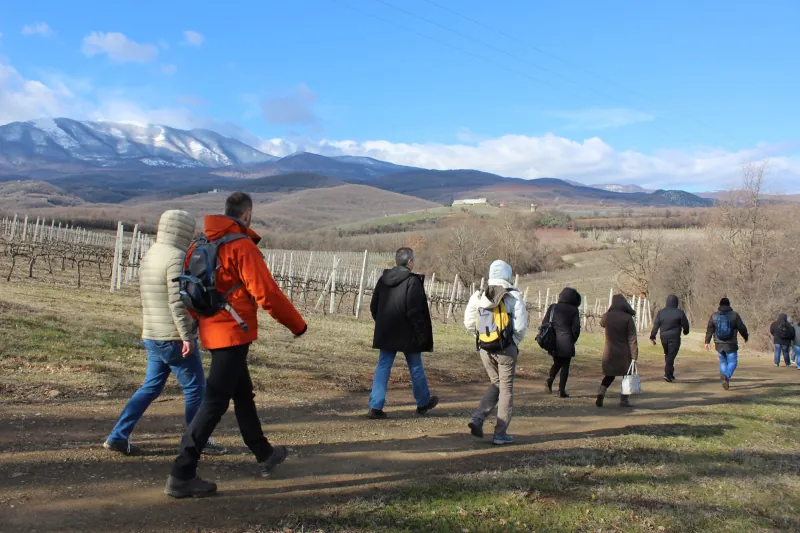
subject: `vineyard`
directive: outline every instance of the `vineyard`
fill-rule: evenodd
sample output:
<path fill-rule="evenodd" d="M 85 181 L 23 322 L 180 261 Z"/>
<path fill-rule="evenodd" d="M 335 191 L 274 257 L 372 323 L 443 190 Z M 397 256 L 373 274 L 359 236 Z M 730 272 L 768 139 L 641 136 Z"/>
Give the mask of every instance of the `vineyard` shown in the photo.
<path fill-rule="evenodd" d="M 0 224 L 0 269 L 5 280 L 44 280 L 56 284 L 114 291 L 133 284 L 137 281 L 139 262 L 154 241 L 151 236 L 138 231 L 138 225 L 127 233 L 122 223 L 118 224 L 116 233 L 91 231 L 52 220 L 21 218 L 3 218 Z M 374 287 L 383 271 L 394 264 L 393 254 L 384 253 L 322 252 L 282 250 L 261 250 L 266 262 L 276 281 L 291 301 L 304 310 L 327 314 L 348 314 L 357 318 L 363 317 Z M 452 279 L 444 279 L 435 273 L 425 278 L 425 288 L 433 318 L 446 323 L 458 323 L 471 294 L 484 287 L 485 281 L 467 286 L 456 276 Z M 561 287 L 551 287 L 543 283 L 541 289 L 532 289 L 529 283 L 523 294 L 532 324 L 540 321 L 549 305 L 555 302 Z M 599 317 L 605 312 L 613 290 L 606 293 L 584 294 L 582 312 L 583 329 L 597 330 Z M 637 314 L 637 326 L 641 331 L 650 327 L 652 316 L 650 302 L 635 295 L 629 299 Z M 519 286 L 518 276 L 514 285 Z"/>

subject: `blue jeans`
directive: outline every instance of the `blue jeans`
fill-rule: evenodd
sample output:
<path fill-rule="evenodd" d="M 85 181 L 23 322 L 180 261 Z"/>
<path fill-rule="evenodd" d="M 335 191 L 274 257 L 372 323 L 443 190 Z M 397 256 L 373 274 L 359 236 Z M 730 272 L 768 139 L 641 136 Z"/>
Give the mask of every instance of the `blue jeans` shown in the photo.
<path fill-rule="evenodd" d="M 725 376 L 729 380 L 731 379 L 738 364 L 738 352 L 720 352 L 718 353 L 720 364 L 720 374 Z"/>
<path fill-rule="evenodd" d="M 123 441 L 127 442 L 136 424 L 150 405 L 162 392 L 171 370 L 174 373 L 184 393 L 186 425 L 189 425 L 201 405 L 206 385 L 201 356 L 198 348 L 187 358 L 182 357 L 182 341 L 158 341 L 146 339 L 142 341 L 147 353 L 147 368 L 144 383 L 128 401 L 108 439 L 112 441 Z"/>
<path fill-rule="evenodd" d="M 378 363 L 375 371 L 369 405 L 370 409 L 382 410 L 386 401 L 387 387 L 396 353 L 380 351 Z M 411 378 L 413 394 L 418 407 L 423 407 L 427 405 L 431 398 L 420 352 L 405 355 Z"/>
<path fill-rule="evenodd" d="M 775 344 L 774 358 L 775 365 L 779 365 L 781 358 L 781 354 L 783 354 L 783 358 L 786 366 L 790 366 L 790 353 L 791 347 L 786 345 Z"/>

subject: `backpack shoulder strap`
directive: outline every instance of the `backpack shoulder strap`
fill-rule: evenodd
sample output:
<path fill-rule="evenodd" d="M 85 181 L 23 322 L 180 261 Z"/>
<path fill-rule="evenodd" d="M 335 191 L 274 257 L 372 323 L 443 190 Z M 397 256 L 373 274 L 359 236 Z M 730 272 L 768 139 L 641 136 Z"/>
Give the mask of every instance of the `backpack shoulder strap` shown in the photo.
<path fill-rule="evenodd" d="M 222 245 L 233 241 L 242 239 L 249 238 L 246 234 L 240 233 L 229 233 L 217 239 L 213 240 L 214 241 L 209 241 L 218 247 Z"/>

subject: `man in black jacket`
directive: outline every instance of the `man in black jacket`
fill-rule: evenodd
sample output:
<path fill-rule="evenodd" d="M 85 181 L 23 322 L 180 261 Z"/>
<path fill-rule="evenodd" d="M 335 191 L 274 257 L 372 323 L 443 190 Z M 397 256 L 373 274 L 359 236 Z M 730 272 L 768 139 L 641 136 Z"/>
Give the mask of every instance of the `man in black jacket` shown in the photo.
<path fill-rule="evenodd" d="M 795 334 L 794 327 L 788 321 L 788 316 L 784 313 L 780 313 L 776 321 L 771 324 L 770 333 L 773 337 L 774 345 L 774 362 L 777 368 L 780 366 L 781 352 L 783 356 L 785 364 L 788 368 L 791 364 L 790 357 L 791 347 L 793 343 Z"/>
<path fill-rule="evenodd" d="M 433 351 L 433 337 L 431 320 L 422 276 L 413 273 L 414 260 L 413 251 L 409 248 L 400 248 L 396 253 L 396 268 L 384 271 L 373 292 L 370 308 L 375 323 L 373 348 L 380 350 L 378 365 L 375 371 L 367 416 L 371 419 L 383 419 L 388 417 L 383 411 L 390 374 L 397 352 L 404 352 L 411 377 L 413 394 L 416 401 L 418 415 L 424 415 L 438 404 L 438 397 L 430 395 L 420 353 Z"/>
<path fill-rule="evenodd" d="M 712 337 L 714 340 L 720 363 L 720 375 L 724 389 L 728 391 L 731 378 L 738 364 L 738 335 L 740 333 L 746 344 L 749 338 L 748 330 L 742 319 L 732 308 L 728 298 L 722 298 L 717 312 L 713 313 L 708 322 L 705 341 L 705 348 L 710 351 Z"/>
<path fill-rule="evenodd" d="M 675 382 L 674 369 L 675 360 L 679 352 L 681 344 L 681 333 L 688 336 L 690 324 L 686 315 L 678 306 L 679 302 L 677 295 L 668 295 L 665 307 L 658 312 L 651 332 L 650 339 L 653 345 L 656 345 L 656 334 L 661 331 L 660 337 L 665 356 L 665 371 L 664 380 L 668 382 Z"/>

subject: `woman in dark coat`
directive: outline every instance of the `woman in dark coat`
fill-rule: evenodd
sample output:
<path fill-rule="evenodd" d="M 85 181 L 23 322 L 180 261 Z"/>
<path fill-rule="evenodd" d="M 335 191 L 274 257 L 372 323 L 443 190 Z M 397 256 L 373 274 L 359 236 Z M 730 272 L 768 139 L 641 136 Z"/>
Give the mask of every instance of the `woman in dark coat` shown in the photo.
<path fill-rule="evenodd" d="M 617 376 L 626 376 L 632 361 L 638 360 L 638 344 L 636 327 L 634 319 L 635 313 L 623 295 L 618 294 L 613 296 L 611 305 L 607 313 L 602 316 L 600 324 L 605 330 L 605 344 L 602 363 L 603 379 L 597 396 L 596 405 L 602 408 L 604 397 L 608 388 Z M 620 395 L 620 407 L 631 407 L 628 395 Z"/>
<path fill-rule="evenodd" d="M 552 311 L 556 338 L 556 350 L 550 354 L 553 358 L 553 363 L 546 384 L 548 392 L 552 393 L 552 387 L 556 376 L 560 371 L 559 394 L 560 398 L 569 398 L 566 388 L 571 360 L 575 355 L 575 344 L 578 340 L 581 329 L 579 309 L 582 299 L 578 291 L 569 287 L 565 287 L 560 294 L 558 302 L 549 307 L 542 320 L 542 324 L 548 323 Z"/>

